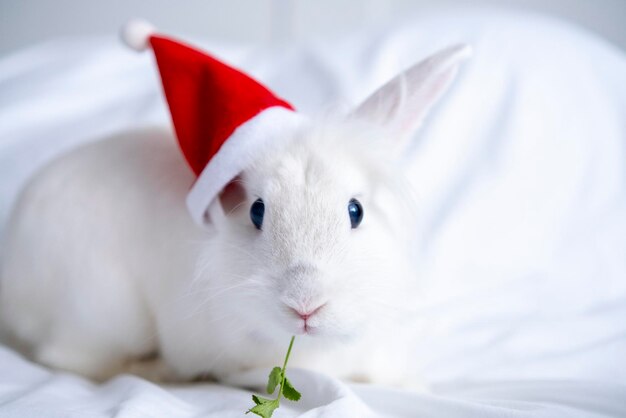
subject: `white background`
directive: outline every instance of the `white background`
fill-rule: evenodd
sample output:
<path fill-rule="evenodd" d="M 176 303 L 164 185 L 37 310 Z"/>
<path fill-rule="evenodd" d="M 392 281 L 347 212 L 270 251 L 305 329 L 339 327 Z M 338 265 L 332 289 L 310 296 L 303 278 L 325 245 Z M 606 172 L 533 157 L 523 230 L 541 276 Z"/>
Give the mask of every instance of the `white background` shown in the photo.
<path fill-rule="evenodd" d="M 475 0 L 471 1 L 453 0 L 201 0 L 105 0 L 0 0 L 0 55 L 30 44 L 61 37 L 83 35 L 113 35 L 124 21 L 132 17 L 145 17 L 163 30 L 180 36 L 263 43 L 311 39 L 320 36 L 337 36 L 351 31 L 389 23 L 399 17 L 422 14 L 434 9 L 449 8 L 455 9 L 466 8 L 476 9 L 484 7 L 529 10 L 562 17 L 567 20 L 579 23 L 626 50 L 626 0 Z"/>

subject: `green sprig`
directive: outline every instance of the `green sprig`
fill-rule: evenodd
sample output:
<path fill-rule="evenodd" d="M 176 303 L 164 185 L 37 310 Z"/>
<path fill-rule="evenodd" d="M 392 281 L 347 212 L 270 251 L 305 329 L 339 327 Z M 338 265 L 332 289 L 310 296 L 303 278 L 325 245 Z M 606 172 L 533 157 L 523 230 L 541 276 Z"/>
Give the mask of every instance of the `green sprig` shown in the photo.
<path fill-rule="evenodd" d="M 297 401 L 301 398 L 301 394 L 296 390 L 286 376 L 286 368 L 295 338 L 296 337 L 292 335 L 282 369 L 278 366 L 273 368 L 269 375 L 266 389 L 269 394 L 273 394 L 277 387 L 279 388 L 276 399 L 270 399 L 261 397 L 256 395 L 251 395 L 255 405 L 245 413 L 247 414 L 251 412 L 264 418 L 271 418 L 273 413 L 280 405 L 280 400 L 281 396 L 293 401 Z"/>

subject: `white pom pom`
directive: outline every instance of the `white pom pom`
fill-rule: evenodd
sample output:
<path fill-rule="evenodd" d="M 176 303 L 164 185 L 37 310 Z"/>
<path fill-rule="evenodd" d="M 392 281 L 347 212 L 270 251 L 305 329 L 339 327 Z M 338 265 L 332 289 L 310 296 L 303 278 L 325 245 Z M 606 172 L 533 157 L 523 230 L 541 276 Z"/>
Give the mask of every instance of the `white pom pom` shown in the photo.
<path fill-rule="evenodd" d="M 124 43 L 134 50 L 139 51 L 147 49 L 149 45 L 149 37 L 154 34 L 156 30 L 149 22 L 141 19 L 131 19 L 121 28 L 121 37 Z"/>

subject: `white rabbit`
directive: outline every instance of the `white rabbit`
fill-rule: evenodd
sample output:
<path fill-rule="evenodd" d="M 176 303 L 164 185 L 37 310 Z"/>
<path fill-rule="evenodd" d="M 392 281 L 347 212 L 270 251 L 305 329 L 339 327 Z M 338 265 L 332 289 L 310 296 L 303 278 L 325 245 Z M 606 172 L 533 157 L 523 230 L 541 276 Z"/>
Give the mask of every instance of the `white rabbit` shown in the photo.
<path fill-rule="evenodd" d="M 170 132 L 156 129 L 127 133 L 78 148 L 53 162 L 35 176 L 22 193 L 8 225 L 1 268 L 0 308 L 3 325 L 37 362 L 104 380 L 151 353 L 158 353 L 164 366 L 161 370 L 163 379 L 191 379 L 203 375 L 221 378 L 247 368 L 277 365 L 292 334 L 298 336 L 290 365 L 319 370 L 343 378 L 383 382 L 402 382 L 406 369 L 401 330 L 411 318 L 411 307 L 419 296 L 411 252 L 415 208 L 396 159 L 430 107 L 449 86 L 470 48 L 460 45 L 445 50 L 416 65 L 385 85 L 345 118 L 320 119 L 290 133 L 291 138 L 265 150 L 258 159 L 222 192 L 220 199 L 209 208 L 212 223 L 207 231 L 193 223 L 185 207 L 185 195 L 194 180 Z"/>

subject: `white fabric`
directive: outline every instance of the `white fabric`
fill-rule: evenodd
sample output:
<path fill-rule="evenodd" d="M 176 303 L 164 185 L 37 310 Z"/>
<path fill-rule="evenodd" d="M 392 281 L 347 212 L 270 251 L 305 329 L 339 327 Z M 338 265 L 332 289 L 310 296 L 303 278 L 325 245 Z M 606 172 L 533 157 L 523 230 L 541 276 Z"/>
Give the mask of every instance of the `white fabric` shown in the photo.
<path fill-rule="evenodd" d="M 122 41 L 129 47 L 137 51 L 142 51 L 148 48 L 150 37 L 157 31 L 152 24 L 142 19 L 131 19 L 123 25 L 120 33 Z"/>
<path fill-rule="evenodd" d="M 362 417 L 376 414 L 401 417 L 547 417 L 626 417 L 626 60 L 622 52 L 574 27 L 530 16 L 484 14 L 472 16 L 423 17 L 378 33 L 278 52 L 221 45 L 208 45 L 216 54 L 250 71 L 302 111 L 319 110 L 338 97 L 355 103 L 403 67 L 446 45 L 463 41 L 473 43 L 475 54 L 450 93 L 427 121 L 407 158 L 408 171 L 419 192 L 422 244 L 419 249 L 424 290 L 419 302 L 423 335 L 415 344 L 414 372 L 432 386 L 429 394 L 365 385 L 349 385 L 303 370 L 290 370 L 293 382 L 303 392 L 302 402 L 281 406 L 275 417 Z M 148 55 L 138 56 L 109 41 L 80 40 L 51 43 L 17 53 L 0 60 L 0 216 L 3 221 L 20 186 L 37 167 L 72 146 L 127 127 L 168 122 L 154 67 Z M 223 385 L 158 386 L 127 375 L 98 386 L 75 376 L 44 370 L 7 349 L 0 349 L 0 417 L 157 417 L 240 416 L 251 404 L 249 391 Z M 262 386 L 267 369 L 233 377 L 233 383 Z"/>

